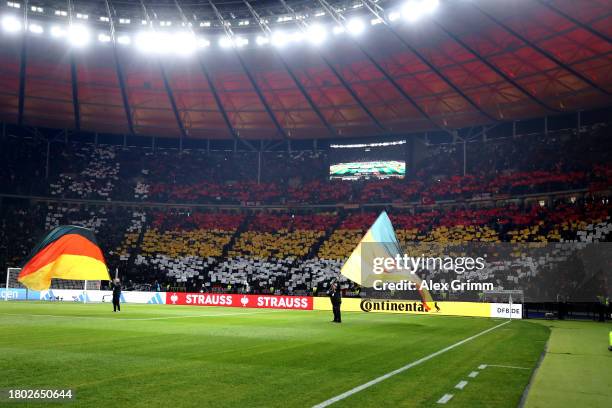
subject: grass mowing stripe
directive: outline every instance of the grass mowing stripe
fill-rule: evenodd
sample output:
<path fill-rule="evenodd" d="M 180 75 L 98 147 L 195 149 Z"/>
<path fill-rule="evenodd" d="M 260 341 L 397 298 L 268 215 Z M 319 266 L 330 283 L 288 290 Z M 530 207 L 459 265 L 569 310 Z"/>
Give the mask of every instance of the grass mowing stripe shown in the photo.
<path fill-rule="evenodd" d="M 422 358 L 372 380 L 345 392 L 320 403 L 314 406 L 313 408 L 324 408 L 372 386 L 377 384 L 389 378 L 405 371 L 411 368 L 421 364 L 435 357 L 451 350 L 473 340 L 498 328 L 510 323 L 510 320 L 507 321 L 473 335 L 460 341 Z"/>

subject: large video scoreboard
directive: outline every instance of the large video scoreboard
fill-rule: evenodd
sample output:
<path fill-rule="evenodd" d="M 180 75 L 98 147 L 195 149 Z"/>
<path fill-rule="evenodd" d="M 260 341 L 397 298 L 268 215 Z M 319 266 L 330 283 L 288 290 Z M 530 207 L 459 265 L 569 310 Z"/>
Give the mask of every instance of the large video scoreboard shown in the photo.
<path fill-rule="evenodd" d="M 358 162 L 338 163 L 330 166 L 330 179 L 356 180 L 367 179 L 403 178 L 405 175 L 405 162 L 401 161 L 366 161 L 364 162 Z"/>

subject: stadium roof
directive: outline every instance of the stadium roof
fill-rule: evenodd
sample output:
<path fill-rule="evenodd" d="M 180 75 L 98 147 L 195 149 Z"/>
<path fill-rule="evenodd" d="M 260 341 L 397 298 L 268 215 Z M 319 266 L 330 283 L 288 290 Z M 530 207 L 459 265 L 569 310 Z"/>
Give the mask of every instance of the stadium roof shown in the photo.
<path fill-rule="evenodd" d="M 123 1 L 94 1 L 21 1 L 6 2 L 0 9 L 4 29 L 0 29 L 0 120 L 27 125 L 108 133 L 218 139 L 291 139 L 370 136 L 457 128 L 612 105 L 612 7 L 609 1 L 539 0 L 483 1 L 441 0 L 436 10 L 417 20 L 399 17 L 404 3 L 366 0 L 340 3 L 324 1 L 214 1 L 189 0 Z M 206 45 L 189 56 L 140 52 L 135 43 L 141 27 L 164 27 L 163 23 L 206 39 Z M 308 41 L 315 17 L 328 33 L 321 45 L 288 40 L 284 47 L 258 41 L 257 36 L 273 43 L 275 34 L 304 30 Z M 75 32 L 72 46 L 60 38 L 64 28 L 75 22 L 87 27 L 85 32 Z M 355 18 L 365 24 L 363 33 L 335 32 L 334 26 L 350 31 Z M 74 45 L 89 34 L 92 40 L 82 48 Z M 250 44 L 236 43 L 246 37 Z"/>

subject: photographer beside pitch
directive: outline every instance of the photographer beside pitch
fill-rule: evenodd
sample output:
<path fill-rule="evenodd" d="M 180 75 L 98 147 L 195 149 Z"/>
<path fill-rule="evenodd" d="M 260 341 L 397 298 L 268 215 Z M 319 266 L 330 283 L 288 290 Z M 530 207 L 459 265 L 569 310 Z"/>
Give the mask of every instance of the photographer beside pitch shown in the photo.
<path fill-rule="evenodd" d="M 340 289 L 337 282 L 335 280 L 331 285 L 331 286 L 327 293 L 331 301 L 334 318 L 332 322 L 337 323 L 341 323 L 341 308 L 342 298 Z"/>

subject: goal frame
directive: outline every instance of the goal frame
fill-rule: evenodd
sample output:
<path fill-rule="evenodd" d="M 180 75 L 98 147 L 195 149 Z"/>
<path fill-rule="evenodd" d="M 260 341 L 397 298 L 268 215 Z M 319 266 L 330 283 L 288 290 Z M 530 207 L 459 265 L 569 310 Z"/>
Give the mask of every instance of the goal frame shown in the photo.
<path fill-rule="evenodd" d="M 10 289 L 12 289 L 10 286 L 10 281 L 11 273 L 14 272 L 18 275 L 22 268 L 16 267 L 7 267 L 6 277 L 5 288 L 5 293 L 4 300 L 7 301 L 9 300 L 9 293 Z M 26 300 L 27 298 L 28 288 L 24 288 L 26 289 Z"/>

